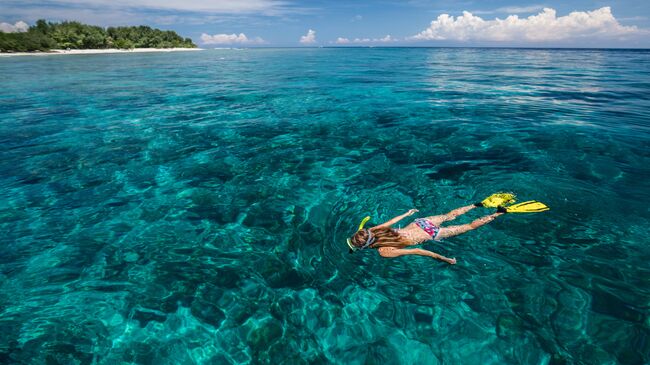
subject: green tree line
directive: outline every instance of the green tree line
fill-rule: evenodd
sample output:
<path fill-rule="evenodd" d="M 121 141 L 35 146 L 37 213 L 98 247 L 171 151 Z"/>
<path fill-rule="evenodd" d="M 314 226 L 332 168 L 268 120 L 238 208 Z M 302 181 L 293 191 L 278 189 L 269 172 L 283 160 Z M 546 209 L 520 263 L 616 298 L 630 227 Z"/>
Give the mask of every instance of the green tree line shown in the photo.
<path fill-rule="evenodd" d="M 38 20 L 35 25 L 31 26 L 27 32 L 9 33 L 0 32 L 0 52 L 17 52 L 46 51 L 52 49 L 97 49 L 118 48 L 122 49 L 141 48 L 192 48 L 197 47 L 190 38 L 183 38 L 173 31 L 164 31 L 146 26 L 112 27 L 105 28 L 83 24 L 75 21 L 68 21 L 57 23 L 48 22 L 44 20 Z"/>

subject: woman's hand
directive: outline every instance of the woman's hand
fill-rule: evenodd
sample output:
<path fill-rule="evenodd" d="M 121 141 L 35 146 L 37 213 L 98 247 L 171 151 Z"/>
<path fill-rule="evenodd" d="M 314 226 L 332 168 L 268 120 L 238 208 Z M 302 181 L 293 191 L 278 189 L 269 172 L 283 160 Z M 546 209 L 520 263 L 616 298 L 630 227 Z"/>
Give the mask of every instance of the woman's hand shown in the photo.
<path fill-rule="evenodd" d="M 454 258 L 450 258 L 452 259 L 448 259 L 445 261 L 449 264 L 454 265 L 456 264 L 456 259 Z"/>
<path fill-rule="evenodd" d="M 406 216 L 410 216 L 416 213 L 416 212 L 420 212 L 419 211 L 418 209 L 409 209 L 411 210 L 407 211 Z"/>

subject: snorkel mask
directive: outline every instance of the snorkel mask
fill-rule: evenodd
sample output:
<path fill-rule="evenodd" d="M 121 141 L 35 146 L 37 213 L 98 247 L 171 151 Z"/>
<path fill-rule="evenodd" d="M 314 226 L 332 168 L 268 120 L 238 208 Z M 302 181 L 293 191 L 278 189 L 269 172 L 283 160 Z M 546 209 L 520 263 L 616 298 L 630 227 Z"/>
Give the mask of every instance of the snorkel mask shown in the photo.
<path fill-rule="evenodd" d="M 367 234 L 368 232 L 368 237 L 366 241 L 363 246 L 359 247 L 354 246 L 351 241 L 350 238 L 347 238 L 347 243 L 350 249 L 350 253 L 352 253 L 358 250 L 365 249 L 369 247 L 371 245 L 376 241 L 376 238 L 375 238 L 370 230 L 366 229 Z M 363 230 L 364 225 L 372 218 L 370 216 L 366 216 L 361 222 L 358 228 L 357 232 Z"/>

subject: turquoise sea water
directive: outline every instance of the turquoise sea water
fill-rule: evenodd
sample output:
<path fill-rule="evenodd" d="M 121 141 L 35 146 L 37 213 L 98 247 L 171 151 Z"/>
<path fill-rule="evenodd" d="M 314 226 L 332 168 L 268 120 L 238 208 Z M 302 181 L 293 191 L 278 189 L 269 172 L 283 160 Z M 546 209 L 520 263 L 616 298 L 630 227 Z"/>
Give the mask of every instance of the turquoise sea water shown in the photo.
<path fill-rule="evenodd" d="M 191 53 L 26 57 L 0 58 L 0 362 L 34 364 L 599 364 L 648 364 L 650 355 L 650 51 L 585 50 L 435 49 L 292 49 L 214 50 Z M 455 267 L 423 257 L 383 259 L 373 251 L 348 254 L 345 240 L 365 214 L 376 223 L 415 207 L 424 215 L 439 214 L 503 190 L 516 192 L 522 200 L 537 199 L 551 206 L 550 212 L 531 215 L 507 215 L 476 231 L 424 247 L 459 260 Z M 456 221 L 465 223 L 491 210 L 477 209 Z"/>

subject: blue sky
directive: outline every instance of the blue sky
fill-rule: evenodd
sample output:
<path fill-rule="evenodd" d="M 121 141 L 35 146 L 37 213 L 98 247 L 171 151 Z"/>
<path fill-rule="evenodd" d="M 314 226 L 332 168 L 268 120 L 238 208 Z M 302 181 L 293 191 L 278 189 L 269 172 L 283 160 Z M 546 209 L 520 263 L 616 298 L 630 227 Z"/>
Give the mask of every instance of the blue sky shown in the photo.
<path fill-rule="evenodd" d="M 203 47 L 272 46 L 466 46 L 587 47 L 650 47 L 650 0 L 597 1 L 585 0 L 561 1 L 444 1 L 422 0 L 398 1 L 367 1 L 215 0 L 1 0 L 0 5 L 0 29 L 4 31 L 20 30 L 16 25 L 20 20 L 32 25 L 39 17 L 54 21 L 75 20 L 103 26 L 145 24 L 164 29 L 172 29 Z"/>

